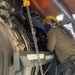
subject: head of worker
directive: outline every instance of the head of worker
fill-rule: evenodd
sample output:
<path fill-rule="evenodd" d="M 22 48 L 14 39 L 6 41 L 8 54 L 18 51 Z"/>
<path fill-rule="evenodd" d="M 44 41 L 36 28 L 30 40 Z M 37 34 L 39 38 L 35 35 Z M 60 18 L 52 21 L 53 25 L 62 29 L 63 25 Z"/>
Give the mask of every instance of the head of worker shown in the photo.
<path fill-rule="evenodd" d="M 43 21 L 45 31 L 47 32 L 51 29 L 49 28 L 54 28 L 58 26 L 58 22 L 56 17 L 52 15 L 50 15 L 46 17 Z"/>

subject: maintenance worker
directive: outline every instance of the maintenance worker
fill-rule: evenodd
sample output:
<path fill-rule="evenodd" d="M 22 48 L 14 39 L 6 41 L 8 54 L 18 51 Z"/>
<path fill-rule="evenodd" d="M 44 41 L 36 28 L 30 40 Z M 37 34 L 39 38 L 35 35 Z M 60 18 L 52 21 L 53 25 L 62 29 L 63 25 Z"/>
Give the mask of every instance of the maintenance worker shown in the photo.
<path fill-rule="evenodd" d="M 58 27 L 59 23 L 55 16 L 49 15 L 51 16 L 48 16 L 43 20 L 44 28 L 47 34 L 48 43 L 47 44 L 47 48 L 48 48 L 50 52 L 55 52 L 57 57 L 61 64 L 62 62 L 64 65 L 64 70 L 63 75 L 75 75 L 75 41 L 73 40 L 73 36 L 72 38 L 63 28 L 60 27 L 62 26 L 59 26 Z"/>

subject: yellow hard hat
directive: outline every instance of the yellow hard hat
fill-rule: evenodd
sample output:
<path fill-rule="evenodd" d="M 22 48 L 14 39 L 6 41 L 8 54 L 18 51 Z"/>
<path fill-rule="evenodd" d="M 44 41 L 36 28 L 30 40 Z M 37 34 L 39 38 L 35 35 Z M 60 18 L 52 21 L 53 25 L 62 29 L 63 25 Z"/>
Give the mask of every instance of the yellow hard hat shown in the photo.
<path fill-rule="evenodd" d="M 57 22 L 59 26 L 59 23 L 56 17 L 52 15 L 47 16 L 43 21 L 43 24 L 45 24 L 45 22 L 47 19 L 51 19 L 55 21 L 57 21 Z"/>

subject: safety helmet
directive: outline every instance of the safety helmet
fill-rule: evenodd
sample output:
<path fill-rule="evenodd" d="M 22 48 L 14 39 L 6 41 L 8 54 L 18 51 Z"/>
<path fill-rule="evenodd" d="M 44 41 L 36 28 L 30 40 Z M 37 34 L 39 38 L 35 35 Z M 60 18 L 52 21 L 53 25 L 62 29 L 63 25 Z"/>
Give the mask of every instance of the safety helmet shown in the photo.
<path fill-rule="evenodd" d="M 59 26 L 59 23 L 56 17 L 52 15 L 47 16 L 43 21 L 43 24 L 45 24 L 45 22 L 47 19 L 51 19 L 57 22 Z"/>

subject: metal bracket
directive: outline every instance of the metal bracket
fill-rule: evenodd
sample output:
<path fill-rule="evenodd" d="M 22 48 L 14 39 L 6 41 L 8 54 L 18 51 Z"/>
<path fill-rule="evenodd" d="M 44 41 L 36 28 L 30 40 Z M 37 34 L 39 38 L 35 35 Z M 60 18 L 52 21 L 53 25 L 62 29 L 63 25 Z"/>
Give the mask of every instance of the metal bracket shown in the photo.
<path fill-rule="evenodd" d="M 38 63 L 38 58 L 36 52 L 32 51 L 25 51 L 21 52 L 18 51 L 14 52 L 14 70 L 13 75 L 31 75 L 32 68 L 40 65 Z M 52 55 L 48 52 L 40 52 L 39 56 L 40 56 L 42 66 L 43 65 L 47 63 L 52 61 L 54 57 L 54 55 Z"/>

